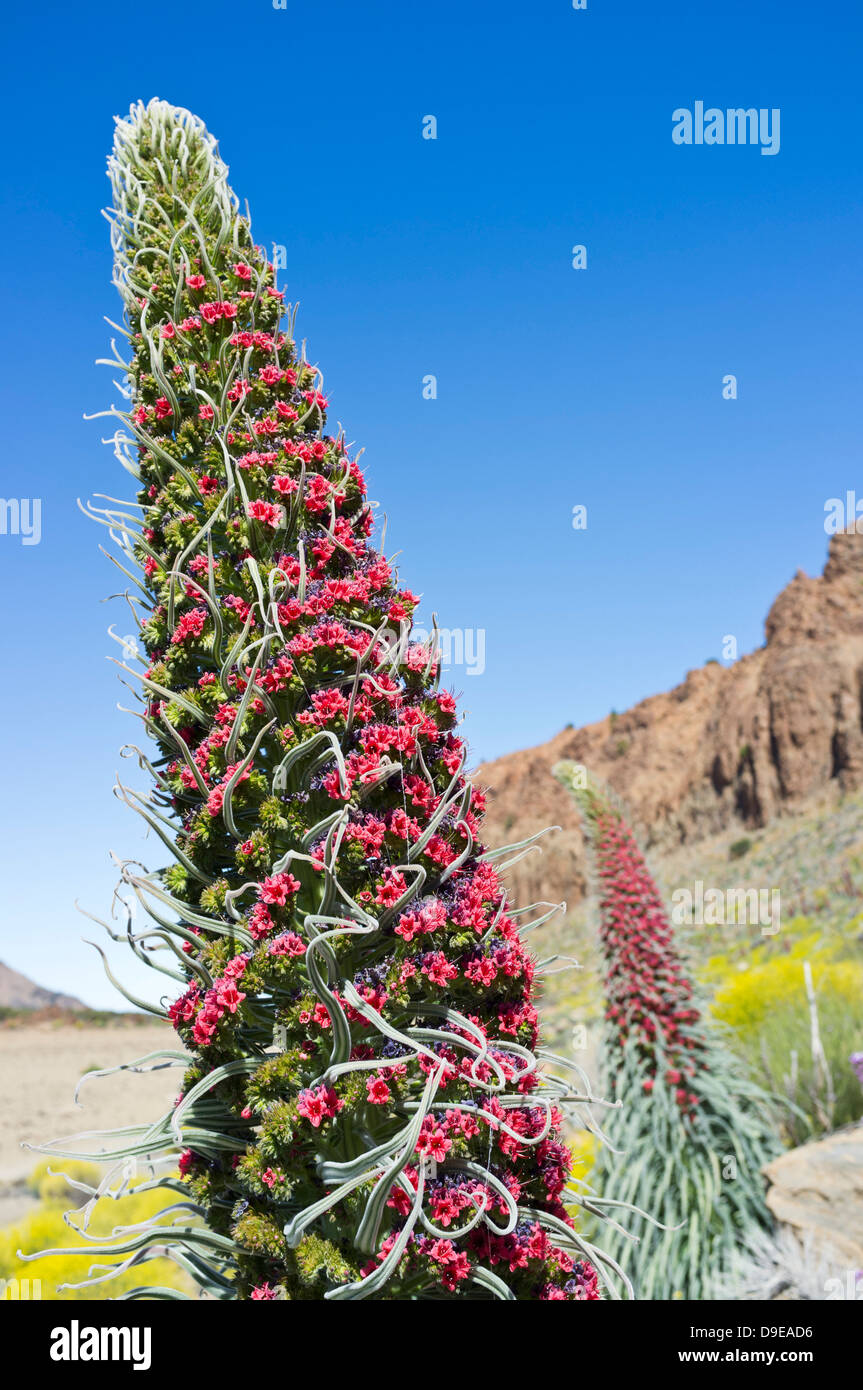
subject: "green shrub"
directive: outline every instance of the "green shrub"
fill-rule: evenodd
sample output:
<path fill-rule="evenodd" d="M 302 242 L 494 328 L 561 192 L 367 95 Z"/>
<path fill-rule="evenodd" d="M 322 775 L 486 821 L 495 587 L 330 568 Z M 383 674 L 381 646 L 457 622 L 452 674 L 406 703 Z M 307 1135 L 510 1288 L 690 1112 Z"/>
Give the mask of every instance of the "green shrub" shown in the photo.
<path fill-rule="evenodd" d="M 748 853 L 752 846 L 752 840 L 746 836 L 733 842 L 729 848 L 729 855 L 730 859 L 735 860 L 742 858 Z"/>

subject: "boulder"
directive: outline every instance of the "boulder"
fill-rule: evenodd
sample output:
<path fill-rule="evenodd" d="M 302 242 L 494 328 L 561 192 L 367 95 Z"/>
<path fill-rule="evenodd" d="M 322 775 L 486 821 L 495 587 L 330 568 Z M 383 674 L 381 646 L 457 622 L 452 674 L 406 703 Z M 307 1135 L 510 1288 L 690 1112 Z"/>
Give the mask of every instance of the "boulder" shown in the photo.
<path fill-rule="evenodd" d="M 863 1272 L 863 1124 L 859 1124 L 786 1152 L 765 1167 L 764 1172 L 770 1185 L 766 1200 L 778 1223 L 791 1229 L 800 1242 L 822 1257 L 847 1270 Z"/>

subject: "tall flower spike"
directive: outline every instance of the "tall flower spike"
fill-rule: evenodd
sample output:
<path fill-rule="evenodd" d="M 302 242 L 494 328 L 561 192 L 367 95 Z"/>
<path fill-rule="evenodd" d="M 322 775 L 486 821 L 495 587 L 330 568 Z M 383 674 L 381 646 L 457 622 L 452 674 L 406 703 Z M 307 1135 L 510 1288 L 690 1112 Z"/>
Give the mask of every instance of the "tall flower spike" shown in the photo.
<path fill-rule="evenodd" d="M 774 1100 L 746 1076 L 723 1044 L 718 1028 L 705 1018 L 662 901 L 634 837 L 610 793 L 589 781 L 578 766 L 562 762 L 553 771 L 577 802 L 592 850 L 594 887 L 599 903 L 600 937 L 605 979 L 605 1066 L 610 1094 L 622 1104 L 603 1125 L 611 1144 L 600 1146 L 595 1174 L 596 1190 L 650 1211 L 666 1230 L 635 1216 L 627 1225 L 641 1241 L 632 1249 L 624 1236 L 614 1231 L 605 1244 L 625 1264 L 640 1299 L 711 1298 L 733 1274 L 736 1257 L 749 1238 L 773 1225 L 765 1202 L 761 1167 L 780 1150 Z"/>
<path fill-rule="evenodd" d="M 159 749 L 154 764 L 134 750 L 157 784 L 152 796 L 117 788 L 174 856 L 173 867 L 151 873 L 127 862 L 122 878 L 153 923 L 125 934 L 136 955 L 181 986 L 167 1012 L 190 1056 L 178 1105 L 158 1122 L 113 1138 L 112 1160 L 178 1165 L 197 1220 L 136 1233 L 95 1253 L 126 1254 L 134 1264 L 166 1249 L 212 1296 L 247 1299 L 592 1299 L 620 1295 L 627 1282 L 575 1229 L 568 1152 L 559 1137 L 562 1105 L 592 1098 L 573 1091 L 563 1062 L 538 1049 L 533 961 L 521 938 L 532 922 L 510 909 L 493 859 L 480 842 L 484 795 L 468 783 L 453 696 L 439 689 L 436 653 L 409 640 L 416 596 L 397 586 L 390 564 L 368 541 L 373 527 L 363 476 L 342 436 L 328 432 L 320 372 L 297 351 L 272 268 L 229 189 L 215 143 L 197 118 L 158 100 L 118 122 L 111 166 L 115 278 L 125 304 L 131 402 L 112 441 L 123 464 L 139 481 L 138 503 L 95 510 L 126 551 L 121 567 L 143 594 L 142 724 Z M 187 1065 L 186 1053 L 165 1051 L 157 1062 Z"/>

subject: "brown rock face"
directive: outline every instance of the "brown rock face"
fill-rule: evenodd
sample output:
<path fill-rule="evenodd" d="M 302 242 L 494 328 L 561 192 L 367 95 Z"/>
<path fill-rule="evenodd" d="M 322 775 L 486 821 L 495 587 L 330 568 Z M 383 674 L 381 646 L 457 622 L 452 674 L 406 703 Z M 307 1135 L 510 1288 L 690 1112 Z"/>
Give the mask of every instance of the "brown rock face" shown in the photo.
<path fill-rule="evenodd" d="M 832 537 L 824 575 L 813 579 L 799 571 L 773 603 L 765 624 L 766 645 L 726 668 L 712 663 L 693 671 L 675 690 L 646 699 L 628 711 L 577 730 L 566 730 L 540 747 L 511 754 L 479 768 L 473 780 L 490 790 L 485 840 L 491 845 L 517 842 L 555 823 L 563 829 L 539 842 L 544 852 L 530 854 L 510 871 L 509 882 L 518 902 L 578 900 L 584 892 L 584 851 L 576 814 L 567 794 L 551 775 L 551 767 L 562 758 L 583 764 L 622 796 L 644 846 L 666 850 L 740 825 L 741 830 L 757 828 L 833 785 L 842 792 L 863 786 L 863 535 L 842 533 Z"/>

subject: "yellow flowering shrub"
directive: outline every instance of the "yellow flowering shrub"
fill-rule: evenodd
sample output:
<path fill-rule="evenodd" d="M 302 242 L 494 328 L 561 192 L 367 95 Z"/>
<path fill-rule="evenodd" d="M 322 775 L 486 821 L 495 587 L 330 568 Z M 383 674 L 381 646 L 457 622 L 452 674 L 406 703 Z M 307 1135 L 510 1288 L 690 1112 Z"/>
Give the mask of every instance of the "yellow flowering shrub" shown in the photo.
<path fill-rule="evenodd" d="M 5 1281 L 0 1297 L 40 1297 L 44 1300 L 106 1300 L 145 1284 L 173 1288 L 193 1295 L 195 1287 L 192 1281 L 172 1260 L 157 1259 L 130 1269 L 106 1283 L 83 1288 L 61 1288 L 65 1283 L 77 1283 L 88 1277 L 88 1263 L 78 1255 L 51 1254 L 39 1260 L 25 1261 L 18 1258 L 19 1249 L 26 1253 L 83 1245 L 82 1237 L 63 1221 L 63 1213 L 86 1199 L 85 1194 L 72 1194 L 62 1176 L 50 1176 L 46 1162 L 36 1168 L 28 1184 L 40 1199 L 40 1205 L 0 1232 L 0 1281 Z M 108 1238 L 116 1226 L 130 1227 L 157 1214 L 167 1204 L 165 1191 L 135 1192 L 134 1187 L 130 1194 L 119 1199 L 102 1198 L 96 1206 L 87 1229 L 89 1234 Z M 103 1174 L 93 1165 L 63 1159 L 63 1171 L 76 1180 L 96 1185 Z M 113 1261 L 104 1255 L 94 1254 L 92 1265 L 105 1265 Z M 71 1217 L 80 1225 L 81 1211 Z M 124 1257 L 119 1255 L 112 1263 L 120 1263 Z"/>
<path fill-rule="evenodd" d="M 797 951 L 753 967 L 731 979 L 717 991 L 713 1012 L 720 1020 L 735 1029 L 749 1029 L 761 1027 L 777 1009 L 800 1013 L 807 1029 L 809 1018 L 803 971 L 803 961 Z M 811 961 L 813 980 L 820 1018 L 822 1010 L 846 1007 L 852 1009 L 863 1001 L 863 965 L 848 961 L 820 960 L 815 956 Z"/>
<path fill-rule="evenodd" d="M 714 1016 L 729 1029 L 729 1044 L 762 1075 L 773 1090 L 784 1095 L 804 1112 L 806 1119 L 789 1112 L 787 1126 L 789 1139 L 798 1144 L 810 1136 L 858 1119 L 863 1113 L 863 1091 L 849 1063 L 849 1055 L 863 1044 L 863 1029 L 860 1018 L 863 995 L 863 963 L 833 958 L 830 950 L 819 949 L 818 938 L 808 937 L 796 942 L 786 954 L 768 956 L 763 952 L 760 961 L 727 977 L 717 990 L 713 1007 Z M 829 1073 L 829 1079 L 812 1062 L 810 1014 L 803 967 L 805 959 L 810 961 L 817 1008 L 819 1031 Z"/>
<path fill-rule="evenodd" d="M 598 1145 L 596 1137 L 589 1131 L 585 1129 L 572 1131 L 569 1137 L 569 1147 L 573 1157 L 573 1165 L 572 1170 L 574 1178 L 585 1181 L 590 1182 Z"/>

